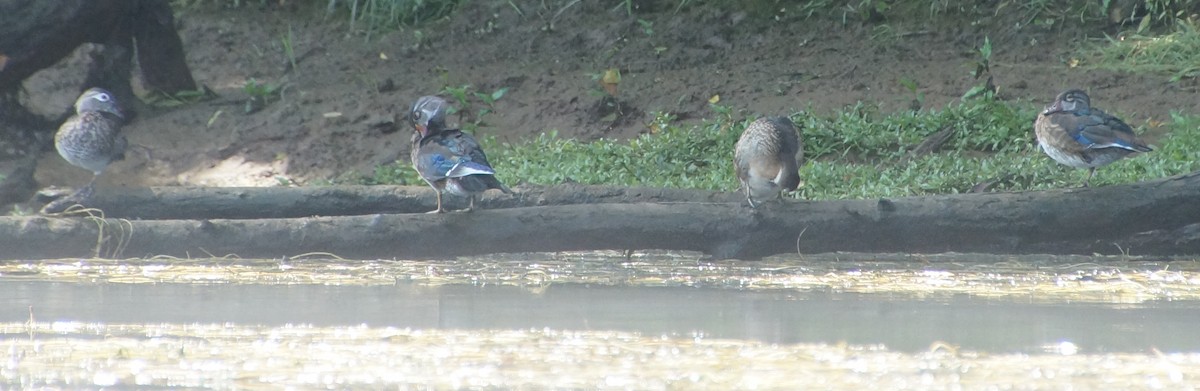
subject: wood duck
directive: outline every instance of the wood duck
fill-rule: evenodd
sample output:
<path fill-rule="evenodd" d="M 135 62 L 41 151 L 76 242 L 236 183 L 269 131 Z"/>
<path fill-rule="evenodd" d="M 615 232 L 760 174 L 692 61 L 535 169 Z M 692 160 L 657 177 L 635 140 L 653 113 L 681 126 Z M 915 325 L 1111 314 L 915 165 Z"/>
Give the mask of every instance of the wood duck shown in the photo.
<path fill-rule="evenodd" d="M 1131 127 L 1119 119 L 1099 109 L 1091 107 L 1089 97 L 1083 90 L 1071 89 L 1059 94 L 1053 103 L 1045 108 L 1038 116 L 1034 125 L 1036 137 L 1041 148 L 1045 153 L 1058 163 L 1077 168 L 1089 168 L 1089 173 L 1082 186 L 1087 187 L 1097 168 L 1109 164 L 1135 152 L 1148 152 L 1153 150 L 1135 135 Z"/>
<path fill-rule="evenodd" d="M 420 176 L 437 192 L 437 209 L 428 213 L 442 213 L 446 211 L 442 204 L 442 192 L 447 191 L 453 194 L 469 197 L 469 206 L 462 211 L 472 211 L 477 198 L 488 189 L 497 189 L 507 194 L 514 194 L 511 190 L 494 177 L 495 172 L 488 162 L 485 154 L 476 140 L 472 136 L 457 129 L 447 129 L 445 122 L 445 112 L 448 105 L 446 101 L 436 96 L 423 96 L 414 103 L 409 115 L 409 119 L 415 131 L 412 138 L 411 161 Z"/>
<path fill-rule="evenodd" d="M 786 117 L 770 117 L 756 119 L 744 130 L 735 147 L 734 161 L 736 173 L 751 209 L 757 207 L 755 199 L 772 199 L 780 197 L 782 191 L 794 191 L 801 181 L 798 172 L 798 159 L 803 159 L 803 144 L 793 123 Z"/>
<path fill-rule="evenodd" d="M 92 88 L 83 92 L 74 105 L 76 113 L 61 125 L 55 136 L 55 146 L 59 154 L 72 165 L 92 171 L 94 177 L 78 194 L 82 194 L 92 189 L 96 180 L 112 162 L 124 159 L 127 140 L 119 131 L 125 118 L 112 94 L 102 88 Z"/>

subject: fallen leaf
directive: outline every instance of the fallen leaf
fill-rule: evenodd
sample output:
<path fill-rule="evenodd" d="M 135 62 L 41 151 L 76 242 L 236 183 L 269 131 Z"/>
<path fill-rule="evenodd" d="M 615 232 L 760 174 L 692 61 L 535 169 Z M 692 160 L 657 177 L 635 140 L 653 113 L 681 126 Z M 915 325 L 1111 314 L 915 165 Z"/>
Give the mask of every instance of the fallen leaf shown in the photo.
<path fill-rule="evenodd" d="M 621 75 L 619 70 L 615 68 L 610 68 L 605 71 L 602 78 L 602 83 L 609 84 L 619 84 L 621 80 Z"/>
<path fill-rule="evenodd" d="M 608 94 L 615 97 L 617 93 L 617 87 L 621 80 L 621 76 L 619 70 L 615 68 L 610 68 L 605 71 L 601 78 L 601 85 Z"/>
<path fill-rule="evenodd" d="M 207 122 L 206 127 L 211 127 L 220 116 L 222 115 L 223 111 L 221 110 L 216 110 L 218 111 L 214 112 Z"/>

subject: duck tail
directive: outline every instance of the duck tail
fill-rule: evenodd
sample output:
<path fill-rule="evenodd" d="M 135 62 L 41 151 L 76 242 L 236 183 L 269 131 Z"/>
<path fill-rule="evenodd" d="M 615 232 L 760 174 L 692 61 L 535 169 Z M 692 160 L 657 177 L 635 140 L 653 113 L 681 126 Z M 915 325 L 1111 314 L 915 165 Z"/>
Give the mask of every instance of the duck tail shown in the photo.
<path fill-rule="evenodd" d="M 495 171 L 489 166 L 469 161 L 464 161 L 456 164 L 446 173 L 446 177 L 454 178 L 480 174 L 490 175 L 494 175 Z"/>

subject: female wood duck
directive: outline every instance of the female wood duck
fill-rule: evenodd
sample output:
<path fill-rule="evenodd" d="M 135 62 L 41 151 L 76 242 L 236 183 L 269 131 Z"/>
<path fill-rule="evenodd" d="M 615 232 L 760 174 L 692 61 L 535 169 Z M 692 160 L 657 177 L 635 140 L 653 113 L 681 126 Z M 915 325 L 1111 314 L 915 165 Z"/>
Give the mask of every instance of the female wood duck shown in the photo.
<path fill-rule="evenodd" d="M 75 166 L 89 170 L 93 173 L 93 178 L 78 194 L 84 194 L 91 190 L 96 180 L 112 162 L 124 159 L 128 140 L 119 132 L 123 121 L 123 115 L 112 94 L 102 88 L 91 88 L 82 93 L 74 105 L 76 113 L 62 124 L 55 135 L 55 146 L 57 151 L 66 161 Z"/>
<path fill-rule="evenodd" d="M 1089 173 L 1082 186 L 1087 187 L 1097 167 L 1106 165 L 1125 157 L 1134 152 L 1148 152 L 1153 150 L 1136 136 L 1130 126 L 1119 119 L 1099 109 L 1091 107 L 1089 96 L 1082 90 L 1072 89 L 1059 94 L 1053 103 L 1045 108 L 1038 116 L 1034 125 L 1038 143 L 1044 152 L 1058 163 L 1077 168 L 1089 168 Z"/>
<path fill-rule="evenodd" d="M 445 110 L 448 105 L 446 101 L 436 96 L 423 96 L 414 103 L 410 112 L 409 119 L 415 131 L 412 140 L 411 159 L 414 167 L 422 178 L 437 192 L 437 209 L 428 213 L 443 213 L 442 196 L 443 191 L 448 191 L 453 194 L 469 197 L 469 206 L 462 211 L 471 211 L 479 195 L 489 189 L 497 189 L 507 194 L 514 193 L 494 177 L 495 172 L 488 162 L 485 154 L 476 140 L 471 136 L 457 129 L 447 129 L 445 123 Z"/>
<path fill-rule="evenodd" d="M 763 199 L 780 197 L 782 191 L 794 191 L 800 183 L 797 160 L 803 158 L 803 143 L 790 119 L 782 116 L 756 119 L 744 130 L 735 147 L 734 161 L 736 174 L 746 195 L 747 201 L 752 208 L 757 208 L 754 198 Z"/>

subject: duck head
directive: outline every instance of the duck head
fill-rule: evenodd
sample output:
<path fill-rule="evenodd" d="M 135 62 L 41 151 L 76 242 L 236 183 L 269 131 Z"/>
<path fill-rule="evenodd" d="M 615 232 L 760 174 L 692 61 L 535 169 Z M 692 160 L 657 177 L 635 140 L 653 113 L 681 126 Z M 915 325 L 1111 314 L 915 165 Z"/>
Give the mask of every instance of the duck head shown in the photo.
<path fill-rule="evenodd" d="M 1058 95 L 1053 103 L 1044 110 L 1043 114 L 1049 114 L 1059 112 L 1087 112 L 1090 108 L 1090 98 L 1084 91 L 1077 89 L 1073 89 L 1062 92 Z"/>
<path fill-rule="evenodd" d="M 82 93 L 75 103 L 75 107 L 76 113 L 93 112 L 102 112 L 112 114 L 120 118 L 125 118 L 118 104 L 112 94 L 107 90 L 100 88 L 90 88 Z"/>
<path fill-rule="evenodd" d="M 436 96 L 422 96 L 413 105 L 409 114 L 409 122 L 422 138 L 438 132 L 445 129 L 445 112 L 448 105 L 444 99 Z"/>

